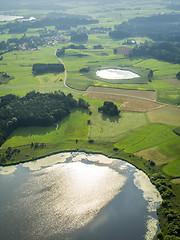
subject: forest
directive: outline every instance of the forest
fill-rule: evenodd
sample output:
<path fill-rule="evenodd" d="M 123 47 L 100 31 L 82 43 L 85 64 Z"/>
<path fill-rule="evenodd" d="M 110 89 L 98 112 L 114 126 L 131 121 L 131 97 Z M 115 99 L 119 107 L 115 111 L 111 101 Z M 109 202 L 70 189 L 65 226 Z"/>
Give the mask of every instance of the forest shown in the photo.
<path fill-rule="evenodd" d="M 49 126 L 55 123 L 70 114 L 72 108 L 88 108 L 89 104 L 80 98 L 77 102 L 73 97 L 71 93 L 67 95 L 60 91 L 52 93 L 44 93 L 44 94 L 37 92 L 33 91 L 28 93 L 23 97 L 21 98 L 17 96 L 11 94 L 1 97 L 0 98 L 0 145 L 2 145 L 10 134 L 14 130 L 19 127 L 32 126 Z"/>
<path fill-rule="evenodd" d="M 139 46 L 135 46 L 131 52 L 129 53 L 129 57 L 145 57 L 152 58 L 156 59 L 173 63 L 178 64 L 180 64 L 180 43 L 164 42 L 153 42 L 155 43 L 150 42 L 150 43 L 146 41 L 144 44 L 140 44 Z"/>
<path fill-rule="evenodd" d="M 148 37 L 155 41 L 163 41 L 178 42 L 180 38 L 180 14 L 175 13 L 177 14 L 170 13 L 172 14 L 161 14 L 155 15 L 148 17 L 139 17 L 131 19 L 127 21 L 125 21 L 121 24 L 117 25 L 114 26 L 114 31 L 109 32 L 109 36 L 114 39 L 122 39 L 130 37 L 135 37 L 139 36 L 144 37 Z"/>
<path fill-rule="evenodd" d="M 9 35 L 10 34 L 16 33 L 25 33 L 28 29 L 29 28 L 43 28 L 49 26 L 56 26 L 54 27 L 58 30 L 65 29 L 71 29 L 71 27 L 76 27 L 79 25 L 86 25 L 98 23 L 98 20 L 88 19 L 84 18 L 70 17 L 72 18 L 65 17 L 61 17 L 53 18 L 47 17 L 40 20 L 26 21 L 21 21 L 9 22 L 0 26 L 0 31 L 8 30 Z"/>

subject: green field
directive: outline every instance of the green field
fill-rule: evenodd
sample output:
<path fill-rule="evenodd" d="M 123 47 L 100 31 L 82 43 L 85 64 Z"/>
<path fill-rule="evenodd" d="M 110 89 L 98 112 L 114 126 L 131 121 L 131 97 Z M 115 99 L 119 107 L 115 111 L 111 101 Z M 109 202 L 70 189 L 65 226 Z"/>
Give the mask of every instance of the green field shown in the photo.
<path fill-rule="evenodd" d="M 131 134 L 123 139 L 116 143 L 115 146 L 121 149 L 123 149 L 127 152 L 133 153 L 149 148 L 154 146 L 158 146 L 165 143 L 170 142 L 174 140 L 178 140 L 178 136 L 172 131 L 174 127 L 160 124 L 150 124 L 136 131 L 135 133 Z"/>
<path fill-rule="evenodd" d="M 169 175 L 175 177 L 180 177 L 180 160 L 176 160 L 178 161 L 175 161 L 166 165 L 163 169 L 164 172 Z"/>
<path fill-rule="evenodd" d="M 70 114 L 71 115 L 65 118 L 65 119 L 58 123 L 60 129 L 56 130 L 55 131 L 55 126 L 47 127 L 48 128 L 42 127 L 32 127 L 20 128 L 13 132 L 13 133 L 5 143 L 3 144 L 2 149 L 5 149 L 10 146 L 11 147 L 16 147 L 18 146 L 30 144 L 31 142 L 56 144 L 67 140 L 74 141 L 77 139 L 79 140 L 83 140 L 87 139 L 88 129 L 87 121 L 88 119 L 88 115 L 87 111 L 78 110 L 80 111 L 75 111 Z"/>
<path fill-rule="evenodd" d="M 98 114 L 97 108 L 93 108 L 93 113 L 91 117 L 91 121 L 92 123 L 90 127 L 90 137 L 93 139 L 104 142 L 114 142 L 126 135 L 147 124 L 147 121 L 146 116 L 144 113 L 140 113 L 124 112 L 120 113 L 120 117 L 106 117 L 101 115 L 103 114 L 99 113 Z"/>

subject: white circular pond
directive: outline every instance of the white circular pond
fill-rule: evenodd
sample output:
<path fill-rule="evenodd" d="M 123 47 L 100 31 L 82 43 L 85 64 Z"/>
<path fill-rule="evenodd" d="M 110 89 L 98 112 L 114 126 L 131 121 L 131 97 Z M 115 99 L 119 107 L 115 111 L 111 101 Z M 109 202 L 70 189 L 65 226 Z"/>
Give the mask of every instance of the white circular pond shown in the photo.
<path fill-rule="evenodd" d="M 141 77 L 139 75 L 134 73 L 130 71 L 125 70 L 111 69 L 105 69 L 103 70 L 99 70 L 96 72 L 96 76 L 97 76 L 104 79 L 129 79 Z"/>

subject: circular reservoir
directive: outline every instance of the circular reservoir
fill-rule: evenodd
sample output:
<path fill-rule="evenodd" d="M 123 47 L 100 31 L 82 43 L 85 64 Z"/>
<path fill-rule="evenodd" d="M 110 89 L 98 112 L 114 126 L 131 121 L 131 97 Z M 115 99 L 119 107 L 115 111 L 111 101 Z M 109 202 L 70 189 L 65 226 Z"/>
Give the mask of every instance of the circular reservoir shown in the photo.
<path fill-rule="evenodd" d="M 111 69 L 102 69 L 104 70 L 99 70 L 96 72 L 96 76 L 97 76 L 104 79 L 131 79 L 140 77 L 139 75 L 127 70 Z"/>

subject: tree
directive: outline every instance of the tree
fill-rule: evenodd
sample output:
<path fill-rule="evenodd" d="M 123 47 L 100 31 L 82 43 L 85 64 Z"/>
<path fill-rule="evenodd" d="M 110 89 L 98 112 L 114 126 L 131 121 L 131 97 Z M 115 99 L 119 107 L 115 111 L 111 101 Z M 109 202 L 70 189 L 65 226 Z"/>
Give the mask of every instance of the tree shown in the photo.
<path fill-rule="evenodd" d="M 105 101 L 103 105 L 103 106 L 98 108 L 98 111 L 104 114 L 106 114 L 110 116 L 118 116 L 120 112 L 117 107 L 113 102 Z"/>
<path fill-rule="evenodd" d="M 179 71 L 176 75 L 176 77 L 179 81 L 180 79 L 180 73 Z"/>
<path fill-rule="evenodd" d="M 114 54 L 117 54 L 118 51 L 116 47 L 113 51 Z"/>

